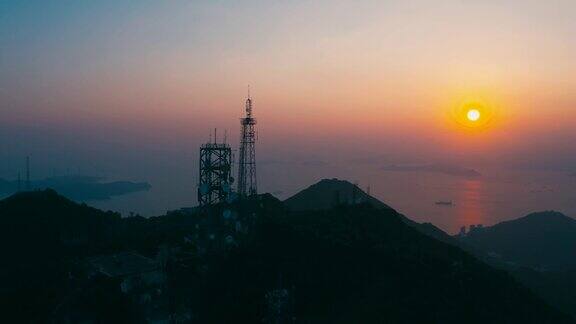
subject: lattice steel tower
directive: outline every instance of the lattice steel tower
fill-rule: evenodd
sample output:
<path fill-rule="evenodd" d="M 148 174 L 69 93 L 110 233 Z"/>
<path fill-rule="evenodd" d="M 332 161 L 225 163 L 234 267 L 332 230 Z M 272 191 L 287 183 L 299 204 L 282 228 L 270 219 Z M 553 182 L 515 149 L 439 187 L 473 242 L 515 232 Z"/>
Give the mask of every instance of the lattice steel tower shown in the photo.
<path fill-rule="evenodd" d="M 231 185 L 233 180 L 231 176 L 232 164 L 232 153 L 231 148 L 227 143 L 216 143 L 216 131 L 214 137 L 215 139 L 213 143 L 207 143 L 201 146 L 200 151 L 200 160 L 198 194 L 198 201 L 201 206 L 210 205 L 227 200 L 231 193 Z"/>
<path fill-rule="evenodd" d="M 256 166 L 255 155 L 256 132 L 255 131 L 256 119 L 252 117 L 252 100 L 249 93 L 245 103 L 246 117 L 241 118 L 241 132 L 238 169 L 238 184 L 237 191 L 239 196 L 242 197 L 252 196 L 257 194 Z"/>

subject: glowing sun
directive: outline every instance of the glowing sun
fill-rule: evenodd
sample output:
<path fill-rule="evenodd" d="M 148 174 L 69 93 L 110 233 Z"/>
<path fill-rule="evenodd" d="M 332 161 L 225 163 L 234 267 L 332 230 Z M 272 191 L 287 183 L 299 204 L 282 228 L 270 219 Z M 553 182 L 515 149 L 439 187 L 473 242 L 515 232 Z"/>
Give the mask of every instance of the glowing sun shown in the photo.
<path fill-rule="evenodd" d="M 469 97 L 467 98 L 461 98 L 461 102 L 454 101 L 449 114 L 450 122 L 455 128 L 461 131 L 472 132 L 482 132 L 493 127 L 496 114 L 496 107 L 482 98 Z"/>
<path fill-rule="evenodd" d="M 467 113 L 467 119 L 474 122 L 475 121 L 479 120 L 481 115 L 479 110 L 475 109 L 469 109 Z"/>

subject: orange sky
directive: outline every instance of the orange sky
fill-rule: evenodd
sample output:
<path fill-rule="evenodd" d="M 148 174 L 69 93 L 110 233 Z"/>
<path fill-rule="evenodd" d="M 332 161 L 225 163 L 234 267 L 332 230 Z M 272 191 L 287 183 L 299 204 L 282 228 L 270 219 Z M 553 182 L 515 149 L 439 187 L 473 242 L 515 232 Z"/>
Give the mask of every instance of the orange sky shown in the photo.
<path fill-rule="evenodd" d="M 97 136 L 114 136 L 117 141 L 151 146 L 190 142 L 191 147 L 204 140 L 212 127 L 227 128 L 236 137 L 247 85 L 251 84 L 264 149 L 273 154 L 279 141 L 290 147 L 319 151 L 361 151 L 367 155 L 388 151 L 410 152 L 405 154 L 433 158 L 456 155 L 470 164 L 481 162 L 478 157 L 524 154 L 524 158 L 546 152 L 569 164 L 575 155 L 565 151 L 569 142 L 576 139 L 572 121 L 576 116 L 576 44 L 573 40 L 576 29 L 572 14 L 576 9 L 573 1 L 474 2 L 470 1 L 344 1 L 248 2 L 241 4 L 184 1 L 131 3 L 122 1 L 103 1 L 98 4 L 3 4 L 6 19 L 0 24 L 2 48 L 0 87 L 2 125 L 78 130 Z M 489 125 L 473 131 L 456 125 L 449 114 L 471 97 L 487 103 L 493 117 Z"/>

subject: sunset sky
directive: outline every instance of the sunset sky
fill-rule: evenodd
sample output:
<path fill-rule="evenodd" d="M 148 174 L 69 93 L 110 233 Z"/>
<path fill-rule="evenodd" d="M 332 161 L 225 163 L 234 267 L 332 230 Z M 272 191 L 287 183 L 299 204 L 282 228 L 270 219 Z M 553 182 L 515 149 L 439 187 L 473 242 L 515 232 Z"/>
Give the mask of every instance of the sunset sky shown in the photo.
<path fill-rule="evenodd" d="M 179 170 L 192 182 L 197 148 L 213 128 L 228 129 L 230 141 L 236 146 L 244 98 L 250 84 L 259 125 L 258 160 L 264 163 L 299 160 L 312 163 L 358 159 L 382 159 L 381 163 L 449 163 L 472 168 L 487 166 L 571 171 L 576 169 L 576 25 L 574 1 L 123 1 L 7 1 L 0 2 L 0 161 L 0 176 L 13 179 L 26 154 L 33 156 L 37 178 L 49 175 L 52 169 L 80 168 L 82 172 L 131 179 L 159 178 L 162 170 Z M 466 127 L 453 115 L 468 102 L 481 102 L 490 119 L 479 127 Z M 271 173 L 260 174 L 263 187 L 273 188 Z"/>

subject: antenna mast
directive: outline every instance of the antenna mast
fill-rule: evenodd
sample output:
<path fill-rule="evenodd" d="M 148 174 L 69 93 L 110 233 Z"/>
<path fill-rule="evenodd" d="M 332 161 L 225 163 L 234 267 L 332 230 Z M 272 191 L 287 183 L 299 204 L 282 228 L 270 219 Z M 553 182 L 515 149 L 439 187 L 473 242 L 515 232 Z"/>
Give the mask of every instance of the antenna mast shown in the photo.
<path fill-rule="evenodd" d="M 256 120 L 253 116 L 252 99 L 250 95 L 250 89 L 248 85 L 248 97 L 246 100 L 245 105 L 246 117 L 241 119 L 241 132 L 239 158 L 238 181 L 238 185 L 237 189 L 239 197 L 253 196 L 257 194 L 256 168 L 255 153 L 256 131 L 255 130 Z"/>
<path fill-rule="evenodd" d="M 30 158 L 28 155 L 26 158 L 26 190 L 29 191 L 31 190 L 30 173 Z"/>

